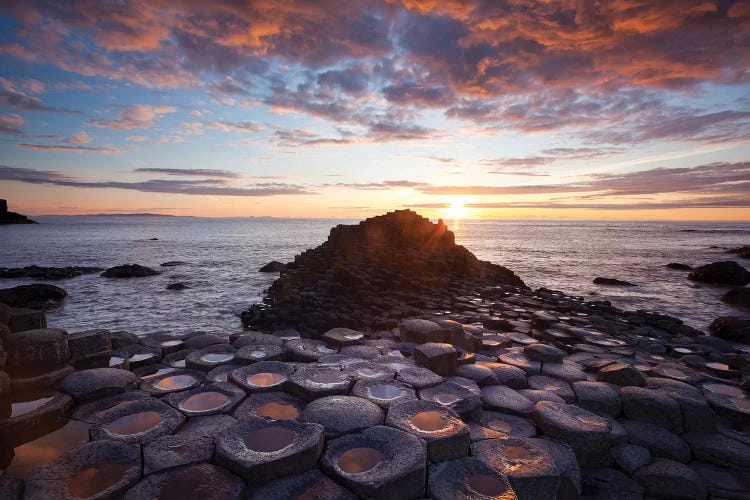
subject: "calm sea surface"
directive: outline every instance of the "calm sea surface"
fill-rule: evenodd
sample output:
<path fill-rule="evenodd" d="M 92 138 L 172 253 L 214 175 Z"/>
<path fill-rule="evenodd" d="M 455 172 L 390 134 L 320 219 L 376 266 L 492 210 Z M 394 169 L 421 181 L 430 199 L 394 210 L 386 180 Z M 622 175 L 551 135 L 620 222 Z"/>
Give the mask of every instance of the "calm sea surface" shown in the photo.
<path fill-rule="evenodd" d="M 257 300 L 277 275 L 260 273 L 256 270 L 270 260 L 289 261 L 295 254 L 324 242 L 332 225 L 354 221 L 323 219 L 211 219 L 131 216 L 37 217 L 41 225 L 0 226 L 0 267 L 18 267 L 27 265 L 60 266 L 78 265 L 106 267 L 134 262 L 164 271 L 160 276 L 137 279 L 109 279 L 93 274 L 56 282 L 70 293 L 62 307 L 48 313 L 49 324 L 73 331 L 92 328 L 122 329 L 137 333 L 201 331 L 206 332 L 233 332 L 241 329 L 237 314 Z M 467 220 L 446 223 L 456 234 L 456 240 L 483 259 L 509 267 L 531 287 L 544 286 L 588 298 L 607 299 L 623 309 L 646 309 L 673 315 L 702 330 L 719 314 L 749 315 L 724 304 L 717 299 L 727 288 L 701 285 L 688 281 L 685 272 L 669 270 L 663 266 L 671 261 L 696 265 L 737 258 L 724 252 L 727 248 L 750 244 L 750 223 L 577 221 Z M 602 287 L 591 284 L 596 276 L 614 277 L 641 285 L 627 288 Z M 166 291 L 166 284 L 181 281 L 192 287 L 183 291 Z M 0 288 L 35 282 L 35 280 L 0 280 Z M 160 263 L 177 260 L 188 262 L 184 266 L 165 268 Z M 750 268 L 750 261 L 739 261 Z"/>

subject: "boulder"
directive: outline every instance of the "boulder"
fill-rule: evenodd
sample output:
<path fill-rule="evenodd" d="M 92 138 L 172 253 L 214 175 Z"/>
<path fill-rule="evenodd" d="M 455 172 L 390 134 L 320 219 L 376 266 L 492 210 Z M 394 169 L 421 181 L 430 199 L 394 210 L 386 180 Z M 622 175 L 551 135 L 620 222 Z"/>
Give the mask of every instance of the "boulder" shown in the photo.
<path fill-rule="evenodd" d="M 750 288 L 742 287 L 734 288 L 719 297 L 722 301 L 728 304 L 732 305 L 746 308 L 750 308 Z"/>
<path fill-rule="evenodd" d="M 544 435 L 557 439 L 569 445 L 575 452 L 580 461 L 584 457 L 597 457 L 607 454 L 611 445 L 610 424 L 608 420 L 573 405 L 557 403 L 548 401 L 541 401 L 534 406 L 532 419 Z"/>
<path fill-rule="evenodd" d="M 116 368 L 95 368 L 72 373 L 63 379 L 60 384 L 60 390 L 74 397 L 76 401 L 81 402 L 119 394 L 126 391 L 135 389 L 139 378 L 131 372 Z"/>
<path fill-rule="evenodd" d="M 167 285 L 166 289 L 169 290 L 181 290 L 190 289 L 191 287 L 181 282 L 175 282 L 177 283 L 172 283 L 168 285 Z"/>
<path fill-rule="evenodd" d="M 48 301 L 59 301 L 63 299 L 67 296 L 67 292 L 63 288 L 48 284 L 31 284 L 29 285 L 21 285 L 16 287 L 5 289 L 0 289 L 0 302 L 4 303 L 12 307 L 24 308 L 28 307 L 38 309 L 44 308 Z"/>
<path fill-rule="evenodd" d="M 121 278 L 147 277 L 150 276 L 158 275 L 159 272 L 150 268 L 136 264 L 127 264 L 109 268 L 101 274 L 102 277 Z"/>
<path fill-rule="evenodd" d="M 735 261 L 720 261 L 695 268 L 688 276 L 688 279 L 694 281 L 718 284 L 727 285 L 738 285 L 743 286 L 750 282 L 750 273 L 745 268 Z"/>
<path fill-rule="evenodd" d="M 741 246 L 743 247 L 738 247 L 727 250 L 727 253 L 730 253 L 735 254 L 745 259 L 750 259 L 750 246 Z"/>
<path fill-rule="evenodd" d="M 74 266 L 64 267 L 46 267 L 33 265 L 20 268 L 0 268 L 0 278 L 30 278 L 46 280 L 57 280 L 75 277 L 85 274 L 92 274 L 103 270 L 97 267 Z"/>
<path fill-rule="evenodd" d="M 708 488 L 700 476 L 693 470 L 682 463 L 662 458 L 657 458 L 652 463 L 637 470 L 633 476 L 644 487 L 645 493 L 648 497 L 654 497 L 677 500 L 704 500 L 708 495 Z"/>
<path fill-rule="evenodd" d="M 434 342 L 428 342 L 414 347 L 414 358 L 417 363 L 422 366 L 441 376 L 446 376 L 455 375 L 457 366 L 457 350 L 450 344 Z"/>
<path fill-rule="evenodd" d="M 59 367 L 68 361 L 70 357 L 67 334 L 63 329 L 39 329 L 37 330 L 30 330 L 9 334 L 5 340 L 5 349 L 8 355 L 6 370 L 13 376 L 22 377 L 37 375 Z"/>
<path fill-rule="evenodd" d="M 471 498 L 491 498 L 499 500 L 516 500 L 517 497 L 506 477 L 482 461 L 475 458 L 465 458 L 459 460 L 442 462 L 430 465 L 428 484 L 428 497 L 437 500 L 461 500 Z"/>
<path fill-rule="evenodd" d="M 593 280 L 594 284 L 602 285 L 619 286 L 638 286 L 636 284 L 621 280 L 612 278 L 598 277 Z"/>
<path fill-rule="evenodd" d="M 653 423 L 673 432 L 680 432 L 682 428 L 682 413 L 679 404 L 673 399 L 659 391 L 638 387 L 623 387 L 620 391 L 623 412 L 628 419 Z"/>
<path fill-rule="evenodd" d="M 728 316 L 723 316 L 716 319 L 710 324 L 709 329 L 712 335 L 726 340 L 743 343 L 750 343 L 750 319 Z"/>
<path fill-rule="evenodd" d="M 693 267 L 689 265 L 682 263 L 668 263 L 666 266 L 667 268 L 675 270 L 689 271 L 693 271 Z"/>

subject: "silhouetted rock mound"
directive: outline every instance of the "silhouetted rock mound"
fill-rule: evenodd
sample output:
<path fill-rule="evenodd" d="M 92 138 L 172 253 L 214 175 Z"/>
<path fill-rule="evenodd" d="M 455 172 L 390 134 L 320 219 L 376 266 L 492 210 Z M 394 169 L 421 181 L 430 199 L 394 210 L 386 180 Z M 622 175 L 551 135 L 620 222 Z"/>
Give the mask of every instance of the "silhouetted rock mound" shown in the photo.
<path fill-rule="evenodd" d="M 269 307 L 255 306 L 242 314 L 243 325 L 270 328 L 294 327 L 306 334 L 317 336 L 335 326 L 376 327 L 387 322 L 392 311 L 405 308 L 430 309 L 450 308 L 454 298 L 480 286 L 501 286 L 527 288 L 522 280 L 507 268 L 478 259 L 464 247 L 455 244 L 454 235 L 441 220 L 436 224 L 410 210 L 401 210 L 365 220 L 356 225 L 340 225 L 332 229 L 326 242 L 295 257 L 272 286 L 267 300 Z"/>
<path fill-rule="evenodd" d="M 598 277 L 593 280 L 594 284 L 602 285 L 621 286 L 638 286 L 636 284 L 612 278 Z"/>
<path fill-rule="evenodd" d="M 750 288 L 738 287 L 730 290 L 721 296 L 720 295 L 720 299 L 724 302 L 732 305 L 744 307 L 750 309 Z"/>
<path fill-rule="evenodd" d="M 692 271 L 693 267 L 689 265 L 682 263 L 670 263 L 666 265 L 667 268 L 675 270 Z"/>
<path fill-rule="evenodd" d="M 122 278 L 143 277 L 153 276 L 160 273 L 148 267 L 135 264 L 128 264 L 113 267 L 108 269 L 101 274 L 102 277 Z"/>
<path fill-rule="evenodd" d="M 710 328 L 711 333 L 715 336 L 727 340 L 745 343 L 750 343 L 750 319 L 727 316 L 723 316 L 716 319 L 711 323 Z"/>
<path fill-rule="evenodd" d="M 14 212 L 9 212 L 8 209 L 7 201 L 3 199 L 0 199 L 0 224 L 38 224 L 37 222 L 32 220 L 25 216 Z"/>
<path fill-rule="evenodd" d="M 169 290 L 181 290 L 190 289 L 191 287 L 182 282 L 178 282 L 176 283 L 172 283 L 168 285 L 167 285 L 166 289 Z"/>
<path fill-rule="evenodd" d="M 750 273 L 742 266 L 734 261 L 721 261 L 697 267 L 689 274 L 688 278 L 694 281 L 720 284 L 735 285 L 744 285 L 750 282 Z"/>
<path fill-rule="evenodd" d="M 727 250 L 727 253 L 738 254 L 741 258 L 750 259 L 750 246 L 741 246 L 743 247 L 739 247 Z"/>
<path fill-rule="evenodd" d="M 33 284 L 29 285 L 23 285 L 11 288 L 4 289 L 0 289 L 0 302 L 4 303 L 12 307 L 44 308 L 49 301 L 58 301 L 63 299 L 67 296 L 67 292 L 63 288 L 48 284 Z"/>
<path fill-rule="evenodd" d="M 259 272 L 267 272 L 269 273 L 274 272 L 278 272 L 282 271 L 286 269 L 286 264 L 278 261 L 272 261 L 259 269 Z"/>
<path fill-rule="evenodd" d="M 77 266 L 61 267 L 45 267 L 33 265 L 20 268 L 0 268 L 0 278 L 31 278 L 47 280 L 57 280 L 75 277 L 85 274 L 90 274 L 102 271 L 102 268 L 94 267 Z"/>

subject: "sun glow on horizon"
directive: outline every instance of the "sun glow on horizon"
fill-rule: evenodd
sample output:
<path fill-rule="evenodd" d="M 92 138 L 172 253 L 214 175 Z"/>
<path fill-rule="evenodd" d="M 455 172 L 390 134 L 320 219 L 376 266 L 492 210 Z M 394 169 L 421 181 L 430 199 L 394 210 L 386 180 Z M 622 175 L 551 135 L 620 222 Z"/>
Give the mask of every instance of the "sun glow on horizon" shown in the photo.
<path fill-rule="evenodd" d="M 467 200 L 461 197 L 457 197 L 450 200 L 449 206 L 445 208 L 446 214 L 446 218 L 450 219 L 457 220 L 463 219 L 468 217 L 470 213 L 470 209 L 466 206 Z"/>

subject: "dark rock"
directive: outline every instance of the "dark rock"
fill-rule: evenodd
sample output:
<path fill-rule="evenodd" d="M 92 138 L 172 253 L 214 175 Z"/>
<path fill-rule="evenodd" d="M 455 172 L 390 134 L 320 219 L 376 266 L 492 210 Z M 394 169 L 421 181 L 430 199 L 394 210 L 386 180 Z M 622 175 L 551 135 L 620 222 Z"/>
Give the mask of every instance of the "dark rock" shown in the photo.
<path fill-rule="evenodd" d="M 457 360 L 457 350 L 450 344 L 433 342 L 430 342 L 414 347 L 414 358 L 417 363 L 422 366 L 441 376 L 448 376 L 456 374 Z"/>
<path fill-rule="evenodd" d="M 693 271 L 693 267 L 689 265 L 682 263 L 670 263 L 666 265 L 667 268 L 675 270 L 689 271 Z"/>
<path fill-rule="evenodd" d="M 472 498 L 491 498 L 499 500 L 517 500 L 516 495 L 506 477 L 482 461 L 474 458 L 467 458 L 430 465 L 429 471 L 428 488 L 428 497 L 437 500 L 460 500 Z"/>
<path fill-rule="evenodd" d="M 538 343 L 535 343 L 524 346 L 524 352 L 528 358 L 534 361 L 556 363 L 561 363 L 565 354 L 565 352 L 550 345 Z"/>
<path fill-rule="evenodd" d="M 611 278 L 602 277 L 598 277 L 593 280 L 594 284 L 602 285 L 623 286 L 639 286 L 629 282 Z"/>
<path fill-rule="evenodd" d="M 646 385 L 646 377 L 638 370 L 631 365 L 619 363 L 610 364 L 600 369 L 597 375 L 597 381 L 609 383 L 621 386 L 635 386 L 642 387 Z"/>
<path fill-rule="evenodd" d="M 249 493 L 248 500 L 280 500 L 296 498 L 322 499 L 329 500 L 358 500 L 356 495 L 329 478 L 316 469 L 304 473 L 270 481 Z"/>
<path fill-rule="evenodd" d="M 694 281 L 730 285 L 745 285 L 750 282 L 750 273 L 742 266 L 734 261 L 720 261 L 695 268 L 689 275 L 688 279 Z"/>
<path fill-rule="evenodd" d="M 618 392 L 605 382 L 579 381 L 572 384 L 572 387 L 576 395 L 577 404 L 583 408 L 598 414 L 603 414 L 617 417 L 621 411 L 621 400 Z"/>
<path fill-rule="evenodd" d="M 133 373 L 126 370 L 114 368 L 96 368 L 72 373 L 63 379 L 60 385 L 60 390 L 74 397 L 76 401 L 85 401 L 115 395 L 135 388 L 138 382 L 138 378 Z"/>
<path fill-rule="evenodd" d="M 561 441 L 572 447 L 580 461 L 582 456 L 596 456 L 607 454 L 611 445 L 610 426 L 608 420 L 573 405 L 556 403 L 548 401 L 541 401 L 535 405 L 532 417 L 537 426 L 545 435 Z"/>
<path fill-rule="evenodd" d="M 39 329 L 13 333 L 7 336 L 5 343 L 5 349 L 8 355 L 6 369 L 11 375 L 19 377 L 27 377 L 41 374 L 59 367 L 68 361 L 70 354 L 66 331 L 59 329 Z"/>
<path fill-rule="evenodd" d="M 644 447 L 631 444 L 621 444 L 612 448 L 611 453 L 616 464 L 627 473 L 631 475 L 637 470 L 651 462 L 651 453 Z"/>
<path fill-rule="evenodd" d="M 330 396 L 315 400 L 307 405 L 300 416 L 300 422 L 316 423 L 322 425 L 325 429 L 325 434 L 327 439 L 335 438 L 345 434 L 355 433 L 374 426 L 382 425 L 385 418 L 383 410 L 375 404 L 363 398 L 348 396 Z"/>
<path fill-rule="evenodd" d="M 417 399 L 414 389 L 396 381 L 362 380 L 358 380 L 354 385 L 352 389 L 352 395 L 364 398 L 382 408 L 386 409 L 396 404 L 406 401 Z"/>
<path fill-rule="evenodd" d="M 653 423 L 673 432 L 680 432 L 682 428 L 682 414 L 679 404 L 673 399 L 659 391 L 638 387 L 623 387 L 620 391 L 623 412 L 629 419 Z"/>
<path fill-rule="evenodd" d="M 272 261 L 259 269 L 259 272 L 264 272 L 269 273 L 274 272 L 278 272 L 282 271 L 286 269 L 286 264 L 278 261 Z"/>
<path fill-rule="evenodd" d="M 0 225 L 5 224 L 38 224 L 37 222 L 32 220 L 25 216 L 18 213 L 8 211 L 7 201 L 3 199 L 0 199 Z"/>
<path fill-rule="evenodd" d="M 496 385 L 486 386 L 481 389 L 482 398 L 485 408 L 515 415 L 524 416 L 530 416 L 534 408 L 534 403 L 514 390 L 509 387 Z"/>
<path fill-rule="evenodd" d="M 16 287 L 5 289 L 0 289 L 0 302 L 4 303 L 12 307 L 22 308 L 31 307 L 29 308 L 41 309 L 45 307 L 48 301 L 59 301 L 63 299 L 67 296 L 67 292 L 63 288 L 48 284 L 33 284 L 29 285 L 21 285 Z"/>
<path fill-rule="evenodd" d="M 121 278 L 148 277 L 149 276 L 159 275 L 159 272 L 147 267 L 136 264 L 129 264 L 125 265 L 122 265 L 109 268 L 101 274 L 102 277 Z"/>
<path fill-rule="evenodd" d="M 750 259 L 750 246 L 741 246 L 743 247 L 738 247 L 727 250 L 727 253 L 738 254 L 741 258 Z"/>
<path fill-rule="evenodd" d="M 628 436 L 628 442 L 647 448 L 653 455 L 685 463 L 689 461 L 691 457 L 691 452 L 687 443 L 677 435 L 657 425 L 646 422 L 641 422 L 623 419 L 618 422 L 625 428 Z"/>
<path fill-rule="evenodd" d="M 246 485 L 243 480 L 225 469 L 211 464 L 203 463 L 172 469 L 149 475 L 128 491 L 123 500 L 162 499 L 172 498 L 177 499 L 200 498 L 206 500 L 240 500 Z"/>
<path fill-rule="evenodd" d="M 638 482 L 631 479 L 620 471 L 615 469 L 602 467 L 598 468 L 582 469 L 581 483 L 583 498 L 602 499 L 633 500 L 643 500 L 644 496 L 644 489 Z"/>
<path fill-rule="evenodd" d="M 722 434 L 714 433 L 685 433 L 683 437 L 690 447 L 696 459 L 703 462 L 707 462 L 722 467 L 750 471 L 750 445 L 745 444 Z"/>
<path fill-rule="evenodd" d="M 91 438 L 95 440 L 102 439 L 122 442 L 143 444 L 166 435 L 174 433 L 185 421 L 185 417 L 178 411 L 155 398 L 139 399 L 119 405 L 103 414 L 94 427 L 90 431 Z"/>
<path fill-rule="evenodd" d="M 731 305 L 738 306 L 746 308 L 750 308 L 750 288 L 743 287 L 739 288 L 734 288 L 730 290 L 724 294 L 720 296 L 720 300 L 727 303 Z"/>
<path fill-rule="evenodd" d="M 94 267 L 77 266 L 61 267 L 46 267 L 33 265 L 20 268 L 0 268 L 0 278 L 31 278 L 47 280 L 57 280 L 75 277 L 85 274 L 90 274 L 102 271 L 102 268 Z"/>
<path fill-rule="evenodd" d="M 179 266 L 186 265 L 189 263 L 182 261 L 170 261 L 160 264 L 161 267 L 174 267 Z"/>
<path fill-rule="evenodd" d="M 168 285 L 167 285 L 166 289 L 169 290 L 181 290 L 190 289 L 191 287 L 182 282 L 178 282 L 176 283 L 172 283 Z"/>
<path fill-rule="evenodd" d="M 632 476 L 644 486 L 646 496 L 668 499 L 681 500 L 704 500 L 708 495 L 708 489 L 700 476 L 692 469 L 681 463 L 666 459 L 655 459 L 652 463 L 641 468 Z"/>
<path fill-rule="evenodd" d="M 79 359 L 94 354 L 112 350 L 112 342 L 110 330 L 100 329 L 94 329 L 68 334 L 67 338 L 69 349 L 74 360 Z"/>
<path fill-rule="evenodd" d="M 723 316 L 714 320 L 709 327 L 709 329 L 713 335 L 722 339 L 744 343 L 750 343 L 750 319 L 746 319 L 737 317 Z"/>

